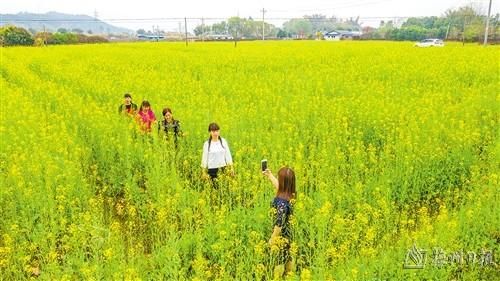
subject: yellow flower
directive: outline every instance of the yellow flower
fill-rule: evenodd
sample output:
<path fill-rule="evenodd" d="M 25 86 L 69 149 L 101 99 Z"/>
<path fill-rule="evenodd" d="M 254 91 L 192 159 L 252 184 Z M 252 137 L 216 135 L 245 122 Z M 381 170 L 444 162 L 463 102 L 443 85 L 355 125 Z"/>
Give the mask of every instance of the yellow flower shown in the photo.
<path fill-rule="evenodd" d="M 109 248 L 105 250 L 104 251 L 103 253 L 105 258 L 109 260 L 113 255 L 113 249 L 111 248 Z"/>
<path fill-rule="evenodd" d="M 296 255 L 297 257 L 298 250 L 298 246 L 296 242 L 292 242 L 290 245 L 290 251 L 291 255 L 295 257 Z"/>
<path fill-rule="evenodd" d="M 260 278 L 261 277 L 265 275 L 266 267 L 261 263 L 260 263 L 255 266 L 255 273 L 256 277 Z"/>
<path fill-rule="evenodd" d="M 369 227 L 367 231 L 366 230 L 365 238 L 368 242 L 372 242 L 374 239 L 376 235 L 376 229 L 375 231 L 374 227 Z"/>
<path fill-rule="evenodd" d="M 300 280 L 303 281 L 308 281 L 312 280 L 312 276 L 310 270 L 305 268 L 301 270 L 300 276 Z"/>
<path fill-rule="evenodd" d="M 351 274 L 353 278 L 353 280 L 356 280 L 357 278 L 358 272 L 359 272 L 357 268 L 352 268 L 351 270 Z"/>

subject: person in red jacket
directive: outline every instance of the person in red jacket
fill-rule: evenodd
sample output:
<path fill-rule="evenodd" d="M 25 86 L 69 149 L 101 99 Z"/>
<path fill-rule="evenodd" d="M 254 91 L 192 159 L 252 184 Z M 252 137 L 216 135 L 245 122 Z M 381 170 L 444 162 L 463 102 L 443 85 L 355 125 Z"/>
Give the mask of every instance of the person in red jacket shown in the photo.
<path fill-rule="evenodd" d="M 151 132 L 152 124 L 157 121 L 154 113 L 151 109 L 151 107 L 150 103 L 146 100 L 144 100 L 141 104 L 139 111 L 137 115 L 137 119 L 140 126 L 141 131 L 147 133 Z"/>

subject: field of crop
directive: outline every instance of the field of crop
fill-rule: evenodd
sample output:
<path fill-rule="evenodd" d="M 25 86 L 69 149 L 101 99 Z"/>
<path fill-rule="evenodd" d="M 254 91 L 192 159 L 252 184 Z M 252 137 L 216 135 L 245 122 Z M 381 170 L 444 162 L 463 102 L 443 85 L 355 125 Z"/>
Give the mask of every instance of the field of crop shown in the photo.
<path fill-rule="evenodd" d="M 499 277 L 500 224 L 499 191 L 500 150 L 499 133 L 499 48 L 448 44 L 445 48 L 417 49 L 410 43 L 372 42 L 307 42 L 240 42 L 236 48 L 230 43 L 149 43 L 66 46 L 38 48 L 1 48 L 0 182 L 0 280 L 272 280 L 275 261 L 267 242 L 273 229 L 269 206 L 275 191 L 260 173 L 260 160 L 266 157 L 273 172 L 286 164 L 296 170 L 298 195 L 294 203 L 292 254 L 296 269 L 287 280 L 493 280 Z M 174 117 L 180 120 L 185 134 L 177 148 L 153 135 L 139 135 L 135 123 L 116 113 L 125 92 L 131 92 L 136 104 L 147 98 L 158 117 L 164 106 L 173 108 Z M 222 180 L 218 190 L 200 179 L 202 143 L 208 138 L 207 125 L 216 120 L 232 149 L 236 175 Z M 408 269 L 413 265 L 423 265 L 422 269 Z"/>

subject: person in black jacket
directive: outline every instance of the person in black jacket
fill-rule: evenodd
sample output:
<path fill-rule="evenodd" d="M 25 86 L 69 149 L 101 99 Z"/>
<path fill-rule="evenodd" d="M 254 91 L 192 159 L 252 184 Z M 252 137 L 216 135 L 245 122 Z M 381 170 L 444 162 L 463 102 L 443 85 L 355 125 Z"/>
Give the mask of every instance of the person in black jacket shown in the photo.
<path fill-rule="evenodd" d="M 163 118 L 162 120 L 158 122 L 158 134 L 163 137 L 167 140 L 171 140 L 169 139 L 173 138 L 176 145 L 179 137 L 182 136 L 182 132 L 180 126 L 180 121 L 175 119 L 174 119 L 171 108 L 164 108 L 162 112 Z"/>
<path fill-rule="evenodd" d="M 119 114 L 126 114 L 130 116 L 134 116 L 137 112 L 138 107 L 137 106 L 137 105 L 132 102 L 132 98 L 130 94 L 129 93 L 125 93 L 124 98 L 124 102 L 120 105 L 118 110 Z"/>

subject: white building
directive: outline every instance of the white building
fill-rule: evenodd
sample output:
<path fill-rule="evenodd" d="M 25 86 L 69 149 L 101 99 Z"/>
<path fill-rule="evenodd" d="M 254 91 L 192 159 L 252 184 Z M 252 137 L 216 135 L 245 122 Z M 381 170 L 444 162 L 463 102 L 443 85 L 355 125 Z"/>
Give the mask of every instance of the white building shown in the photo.
<path fill-rule="evenodd" d="M 359 39 L 362 33 L 363 32 L 357 31 L 352 31 L 338 30 L 334 30 L 324 34 L 324 39 L 326 40 L 333 41 Z"/>

